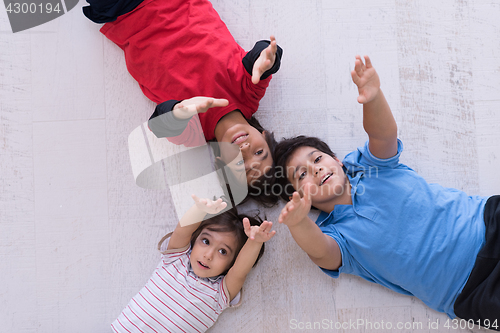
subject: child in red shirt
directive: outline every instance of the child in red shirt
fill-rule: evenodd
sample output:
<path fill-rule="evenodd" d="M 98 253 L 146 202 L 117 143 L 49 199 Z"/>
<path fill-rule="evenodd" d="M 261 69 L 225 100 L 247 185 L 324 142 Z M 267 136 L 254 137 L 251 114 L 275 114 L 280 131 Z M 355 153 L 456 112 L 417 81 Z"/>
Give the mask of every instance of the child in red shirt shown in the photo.
<path fill-rule="evenodd" d="M 137 80 L 145 95 L 158 105 L 149 122 L 150 129 L 159 137 L 167 137 L 172 143 L 196 146 L 211 140 L 239 145 L 244 161 L 248 184 L 263 184 L 264 174 L 270 170 L 273 164 L 271 153 L 275 142 L 272 134 L 264 130 L 252 116 L 257 111 L 260 100 L 264 95 L 273 74 L 279 69 L 282 52 L 273 36 L 270 41 L 259 41 L 248 54 L 238 45 L 208 0 L 187 1 L 183 0 L 165 1 L 156 0 L 132 1 L 89 1 L 91 7 L 84 7 L 84 14 L 96 23 L 108 22 L 101 29 L 102 33 L 124 50 L 128 71 Z M 269 203 L 275 199 L 272 195 L 262 196 L 265 191 L 259 190 L 259 194 Z"/>

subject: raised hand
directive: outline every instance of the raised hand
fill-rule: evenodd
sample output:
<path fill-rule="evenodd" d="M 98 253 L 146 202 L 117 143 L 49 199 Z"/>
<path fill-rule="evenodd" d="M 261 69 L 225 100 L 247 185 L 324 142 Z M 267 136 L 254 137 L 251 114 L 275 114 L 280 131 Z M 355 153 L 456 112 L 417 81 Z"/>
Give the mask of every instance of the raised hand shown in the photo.
<path fill-rule="evenodd" d="M 265 242 L 271 239 L 275 235 L 276 231 L 274 230 L 271 231 L 272 226 L 272 222 L 268 221 L 264 221 L 260 226 L 251 226 L 248 217 L 243 219 L 244 230 L 246 234 L 250 240 L 255 241 L 261 243 Z"/>
<path fill-rule="evenodd" d="M 359 95 L 357 99 L 358 103 L 363 104 L 367 103 L 371 101 L 376 97 L 380 90 L 380 80 L 378 75 L 371 62 L 369 57 L 364 55 L 365 64 L 359 55 L 357 54 L 355 62 L 355 67 L 351 74 L 353 82 L 357 85 L 358 89 Z"/>
<path fill-rule="evenodd" d="M 286 225 L 289 227 L 292 227 L 298 224 L 306 218 L 311 208 L 310 187 L 306 185 L 303 192 L 303 197 L 301 198 L 298 192 L 294 192 L 291 199 L 285 206 L 282 210 L 277 221 Z"/>
<path fill-rule="evenodd" d="M 198 113 L 205 113 L 209 108 L 216 107 L 220 107 L 227 106 L 230 102 L 226 99 L 219 99 L 208 97 L 201 96 L 197 96 L 183 101 L 175 105 L 173 109 L 174 115 L 177 119 L 187 119 L 193 116 Z"/>
<path fill-rule="evenodd" d="M 268 70 L 271 69 L 274 64 L 276 58 L 277 46 L 276 40 L 274 36 L 270 36 L 271 43 L 267 48 L 262 51 L 258 59 L 255 61 L 252 72 L 252 84 L 258 84 L 262 75 Z"/>
<path fill-rule="evenodd" d="M 193 193 L 192 197 L 195 202 L 197 209 L 208 214 L 214 214 L 219 212 L 226 208 L 227 204 L 226 202 L 225 202 L 220 198 L 214 201 L 214 200 L 207 199 L 203 198 L 199 198 L 195 195 Z"/>

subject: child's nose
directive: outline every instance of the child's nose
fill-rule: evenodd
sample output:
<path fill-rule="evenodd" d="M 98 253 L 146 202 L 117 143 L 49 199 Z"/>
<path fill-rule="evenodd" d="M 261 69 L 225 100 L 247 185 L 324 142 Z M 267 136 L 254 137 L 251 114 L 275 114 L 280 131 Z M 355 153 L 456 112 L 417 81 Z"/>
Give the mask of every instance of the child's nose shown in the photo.
<path fill-rule="evenodd" d="M 214 250 L 211 248 L 210 248 L 205 251 L 204 256 L 207 260 L 211 260 L 213 257 Z"/>
<path fill-rule="evenodd" d="M 320 171 L 324 170 L 323 169 L 323 168 L 319 166 L 315 166 L 314 169 L 315 176 L 316 175 L 318 175 Z"/>
<path fill-rule="evenodd" d="M 246 149 L 250 147 L 250 144 L 247 142 L 245 142 L 240 145 L 240 150 L 242 150 Z"/>

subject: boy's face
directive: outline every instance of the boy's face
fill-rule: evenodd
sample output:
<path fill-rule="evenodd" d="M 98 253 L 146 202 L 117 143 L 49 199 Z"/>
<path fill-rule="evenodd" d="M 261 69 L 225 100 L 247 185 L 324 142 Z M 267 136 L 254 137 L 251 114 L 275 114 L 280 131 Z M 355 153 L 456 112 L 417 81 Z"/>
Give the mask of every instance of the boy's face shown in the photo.
<path fill-rule="evenodd" d="M 224 135 L 221 142 L 228 142 L 239 147 L 243 158 L 244 159 L 238 162 L 245 168 L 247 183 L 250 184 L 271 168 L 273 162 L 269 147 L 265 138 L 265 130 L 262 134 L 255 128 L 248 124 L 238 124 L 231 127 Z M 234 160 L 235 154 L 230 149 L 226 149 L 226 145 L 221 145 L 221 158 L 225 163 L 229 163 Z"/>
<path fill-rule="evenodd" d="M 214 277 L 219 275 L 228 269 L 233 260 L 237 246 L 237 241 L 235 235 L 230 232 L 215 232 L 204 228 L 195 241 L 191 252 L 190 261 L 193 270 L 196 275 L 200 277 Z"/>
<path fill-rule="evenodd" d="M 313 147 L 304 146 L 299 148 L 293 152 L 287 164 L 287 178 L 299 194 L 303 195 L 303 190 L 306 185 L 310 186 L 311 201 L 313 206 L 317 206 L 323 203 L 327 204 L 346 193 L 345 189 L 348 184 L 346 176 L 342 168 L 343 164 L 337 159 Z"/>

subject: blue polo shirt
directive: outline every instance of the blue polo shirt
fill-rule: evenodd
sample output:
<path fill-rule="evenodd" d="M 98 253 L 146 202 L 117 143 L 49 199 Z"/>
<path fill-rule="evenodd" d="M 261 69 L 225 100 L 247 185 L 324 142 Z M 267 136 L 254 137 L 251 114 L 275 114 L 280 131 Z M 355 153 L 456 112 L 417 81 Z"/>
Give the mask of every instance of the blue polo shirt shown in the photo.
<path fill-rule="evenodd" d="M 412 169 L 398 161 L 404 147 L 399 139 L 397 156 L 387 159 L 380 159 L 372 155 L 368 147 L 368 143 L 347 155 L 343 161 L 344 167 L 352 187 L 352 205 L 337 205 L 331 213 L 321 213 L 316 222 L 322 232 L 332 237 L 339 245 L 342 256 L 342 266 L 336 271 L 322 269 L 325 273 L 336 278 L 341 273 L 353 274 L 403 294 L 416 296 L 431 308 L 448 314 L 452 318 L 456 317 L 453 310 L 454 302 L 464 286 L 474 265 L 476 256 L 485 241 L 485 225 L 483 219 L 484 207 L 488 197 L 470 196 L 461 191 L 428 183 Z"/>

